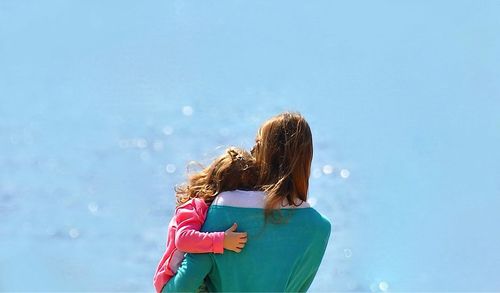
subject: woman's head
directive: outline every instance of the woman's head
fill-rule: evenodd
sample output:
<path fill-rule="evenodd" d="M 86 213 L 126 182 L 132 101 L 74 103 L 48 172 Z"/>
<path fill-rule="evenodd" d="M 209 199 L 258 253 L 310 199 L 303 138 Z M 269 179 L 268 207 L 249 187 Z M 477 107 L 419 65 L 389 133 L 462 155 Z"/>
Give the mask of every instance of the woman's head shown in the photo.
<path fill-rule="evenodd" d="M 305 119 L 299 113 L 291 112 L 284 112 L 270 119 L 263 123 L 258 132 L 256 139 L 256 143 L 251 152 L 255 159 L 260 171 L 257 186 L 267 192 L 266 211 L 266 216 L 278 204 L 283 203 L 285 199 L 291 204 L 299 204 L 303 201 L 307 200 L 308 185 L 313 154 L 312 134 L 309 126 Z"/>
<path fill-rule="evenodd" d="M 189 176 L 187 184 L 176 188 L 177 205 L 180 205 L 192 198 L 203 198 L 207 203 L 211 203 L 216 195 L 224 191 L 239 189 L 252 189 L 255 187 L 259 174 L 256 166 L 254 157 L 248 152 L 242 149 L 234 147 L 229 147 L 207 167 L 204 168 L 200 171 Z"/>

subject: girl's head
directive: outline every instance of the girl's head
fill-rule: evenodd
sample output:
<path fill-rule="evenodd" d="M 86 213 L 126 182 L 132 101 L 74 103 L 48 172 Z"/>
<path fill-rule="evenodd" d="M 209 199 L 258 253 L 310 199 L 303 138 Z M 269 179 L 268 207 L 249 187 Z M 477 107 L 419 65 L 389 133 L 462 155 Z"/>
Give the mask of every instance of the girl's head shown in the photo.
<path fill-rule="evenodd" d="M 260 171 L 257 183 L 257 187 L 267 192 L 266 207 L 266 215 L 270 214 L 273 208 L 287 200 L 288 204 L 296 205 L 307 200 L 308 187 L 313 151 L 312 136 L 310 128 L 307 122 L 299 113 L 291 112 L 284 112 L 270 119 L 263 123 L 258 132 L 256 139 L 256 143 L 251 152 L 255 159 Z"/>
<path fill-rule="evenodd" d="M 209 204 L 214 200 L 215 196 L 224 191 L 239 189 L 254 189 L 259 175 L 255 164 L 255 160 L 250 153 L 242 149 L 234 147 L 228 147 L 224 153 L 217 158 L 207 167 L 196 173 L 189 176 L 187 184 L 176 188 L 177 205 L 180 205 L 192 198 L 203 198 Z"/>

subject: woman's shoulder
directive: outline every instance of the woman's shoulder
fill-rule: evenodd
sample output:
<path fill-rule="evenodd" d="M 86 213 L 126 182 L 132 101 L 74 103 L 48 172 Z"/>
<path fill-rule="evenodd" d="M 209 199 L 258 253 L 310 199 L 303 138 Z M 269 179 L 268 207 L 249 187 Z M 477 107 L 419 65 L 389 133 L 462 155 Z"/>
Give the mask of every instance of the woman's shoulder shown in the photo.
<path fill-rule="evenodd" d="M 330 219 L 320 212 L 312 207 L 303 209 L 302 210 L 306 218 L 307 216 L 308 223 L 313 224 L 312 227 L 314 227 L 318 230 L 320 230 L 326 233 L 326 232 L 330 233 L 332 225 Z"/>

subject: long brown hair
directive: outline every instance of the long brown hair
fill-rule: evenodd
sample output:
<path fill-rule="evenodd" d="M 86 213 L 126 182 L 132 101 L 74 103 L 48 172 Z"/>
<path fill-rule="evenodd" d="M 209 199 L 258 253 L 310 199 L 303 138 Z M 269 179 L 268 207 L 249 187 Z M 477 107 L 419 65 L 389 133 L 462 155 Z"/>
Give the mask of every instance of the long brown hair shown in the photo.
<path fill-rule="evenodd" d="M 306 201 L 309 187 L 309 179 L 313 154 L 312 134 L 309 125 L 301 114 L 296 112 L 284 112 L 264 122 L 260 128 L 256 139 L 256 143 L 251 152 L 254 156 L 260 171 L 256 187 L 257 188 L 266 192 L 266 197 L 265 212 L 266 218 L 271 215 L 278 205 L 283 203 L 286 199 L 288 204 L 297 206 L 301 204 L 301 201 Z"/>
<path fill-rule="evenodd" d="M 240 148 L 234 147 L 229 147 L 208 166 L 204 168 L 200 165 L 204 169 L 189 176 L 187 183 L 175 187 L 177 206 L 181 205 L 193 198 L 202 198 L 207 204 L 211 204 L 215 198 L 220 192 L 238 189 L 245 189 L 250 190 L 254 188 L 258 178 L 258 170 L 256 166 L 254 157 L 248 152 Z"/>

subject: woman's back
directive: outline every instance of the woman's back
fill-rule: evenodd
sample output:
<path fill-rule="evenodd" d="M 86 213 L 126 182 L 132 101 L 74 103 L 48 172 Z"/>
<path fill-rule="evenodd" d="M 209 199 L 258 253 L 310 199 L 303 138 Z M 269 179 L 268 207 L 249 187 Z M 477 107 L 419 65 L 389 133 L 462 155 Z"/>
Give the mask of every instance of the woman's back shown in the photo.
<path fill-rule="evenodd" d="M 207 284 L 208 290 L 217 292 L 226 291 L 273 291 L 277 292 L 306 291 L 309 287 L 318 269 L 325 251 L 331 229 L 331 223 L 314 209 L 309 207 L 303 208 L 289 208 L 281 209 L 283 223 L 273 223 L 269 221 L 264 224 L 264 216 L 263 207 L 258 207 L 258 192 L 246 192 L 249 196 L 255 198 L 256 207 L 249 207 L 252 200 L 246 201 L 243 207 L 213 204 L 209 210 L 202 231 L 208 232 L 221 230 L 235 222 L 238 223 L 238 230 L 248 232 L 248 242 L 242 252 L 238 254 L 226 250 L 223 255 L 207 254 L 189 254 L 178 273 L 180 275 L 166 286 L 167 291 L 191 291 L 197 288 L 204 276 L 208 275 Z M 231 191 L 218 196 L 227 203 L 231 202 Z M 182 276 L 189 268 L 189 276 Z M 245 192 L 237 191 L 240 198 Z"/>

